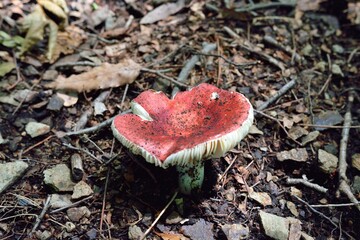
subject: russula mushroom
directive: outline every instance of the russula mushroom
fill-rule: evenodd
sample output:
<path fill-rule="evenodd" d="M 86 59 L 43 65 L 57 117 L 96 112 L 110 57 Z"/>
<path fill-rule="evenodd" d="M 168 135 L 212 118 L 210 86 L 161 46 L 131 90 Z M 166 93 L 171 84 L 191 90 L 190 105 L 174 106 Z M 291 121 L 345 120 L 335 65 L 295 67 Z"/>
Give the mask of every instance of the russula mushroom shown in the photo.
<path fill-rule="evenodd" d="M 179 173 L 179 183 L 180 191 L 185 194 L 190 194 L 200 189 L 204 178 L 204 160 L 213 157 L 220 157 L 226 152 L 234 147 L 238 142 L 244 138 L 253 122 L 253 109 L 248 99 L 239 93 L 223 90 L 209 84 L 201 84 L 187 91 L 177 93 L 173 99 L 169 99 L 163 92 L 157 92 L 150 90 L 143 92 L 131 102 L 132 114 L 119 115 L 113 120 L 112 127 L 114 136 L 135 154 L 141 155 L 149 162 L 166 169 L 170 166 L 176 166 Z"/>

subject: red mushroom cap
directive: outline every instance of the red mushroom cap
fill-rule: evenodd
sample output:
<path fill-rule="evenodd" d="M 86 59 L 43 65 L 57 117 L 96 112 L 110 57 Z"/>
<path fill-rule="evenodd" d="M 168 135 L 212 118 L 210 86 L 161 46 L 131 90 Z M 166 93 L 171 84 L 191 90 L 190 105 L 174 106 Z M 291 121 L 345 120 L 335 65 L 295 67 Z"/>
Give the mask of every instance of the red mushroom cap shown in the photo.
<path fill-rule="evenodd" d="M 114 120 L 112 126 L 114 136 L 124 145 L 130 149 L 136 154 L 141 154 L 147 161 L 164 168 L 173 165 L 183 165 L 213 156 L 219 157 L 232 148 L 246 135 L 253 121 L 253 109 L 249 101 L 240 93 L 223 90 L 209 84 L 201 84 L 188 91 L 178 93 L 173 99 L 169 99 L 164 93 L 150 90 L 144 92 L 134 99 L 131 105 L 134 114 L 119 115 Z"/>

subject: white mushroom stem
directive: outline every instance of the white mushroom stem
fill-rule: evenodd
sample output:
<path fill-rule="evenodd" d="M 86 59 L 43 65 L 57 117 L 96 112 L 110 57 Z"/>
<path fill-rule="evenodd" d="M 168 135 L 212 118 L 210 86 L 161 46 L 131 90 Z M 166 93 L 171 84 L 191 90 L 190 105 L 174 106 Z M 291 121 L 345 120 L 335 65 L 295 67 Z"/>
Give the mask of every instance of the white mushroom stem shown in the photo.
<path fill-rule="evenodd" d="M 180 165 L 176 166 L 179 176 L 179 188 L 181 193 L 188 195 L 193 194 L 197 192 L 201 189 L 204 178 L 204 161 L 200 160 L 202 161 L 198 161 L 194 164 L 189 166 L 189 165 L 180 166 Z"/>

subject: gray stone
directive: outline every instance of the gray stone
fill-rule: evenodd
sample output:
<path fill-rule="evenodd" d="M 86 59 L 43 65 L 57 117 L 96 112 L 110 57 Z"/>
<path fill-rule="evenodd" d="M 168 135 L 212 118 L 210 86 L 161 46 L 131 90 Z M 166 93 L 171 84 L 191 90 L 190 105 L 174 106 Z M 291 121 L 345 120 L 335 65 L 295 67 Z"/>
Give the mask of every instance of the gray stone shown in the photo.
<path fill-rule="evenodd" d="M 22 161 L 14 161 L 16 162 L 12 162 L 1 164 L 0 165 L 0 194 L 4 191 L 11 185 L 20 177 L 21 177 L 28 167 L 28 164 Z"/>
<path fill-rule="evenodd" d="M 322 171 L 326 173 L 331 174 L 335 172 L 337 168 L 338 162 L 338 158 L 335 156 L 319 148 L 318 153 L 319 166 Z"/>
<path fill-rule="evenodd" d="M 78 199 L 84 197 L 91 196 L 89 195 L 93 194 L 93 191 L 89 185 L 83 181 L 80 181 L 74 186 L 74 190 L 72 195 L 71 198 L 74 199 Z"/>
<path fill-rule="evenodd" d="M 344 53 L 344 49 L 341 45 L 335 44 L 332 46 L 332 50 L 336 53 L 340 54 Z"/>
<path fill-rule="evenodd" d="M 71 179 L 70 169 L 64 164 L 59 164 L 51 168 L 44 171 L 44 180 L 45 184 L 50 186 L 51 187 L 55 190 L 60 192 L 65 191 L 73 191 L 75 184 Z"/>
<path fill-rule="evenodd" d="M 50 204 L 51 208 L 58 208 L 67 207 L 71 205 L 72 203 L 71 199 L 71 195 L 69 194 L 62 194 L 64 195 L 56 194 L 52 194 L 50 200 Z"/>
<path fill-rule="evenodd" d="M 50 99 L 48 104 L 46 108 L 49 110 L 58 111 L 62 108 L 64 104 L 64 100 L 58 96 L 57 95 L 53 95 Z"/>
<path fill-rule="evenodd" d="M 248 238 L 250 233 L 249 228 L 248 226 L 237 223 L 239 224 L 227 224 L 221 225 L 221 228 L 225 234 L 228 240 L 237 239 L 239 240 Z"/>
<path fill-rule="evenodd" d="M 58 72 L 55 70 L 47 70 L 43 75 L 43 80 L 55 80 L 58 76 Z"/>
<path fill-rule="evenodd" d="M 286 240 L 288 239 L 289 231 L 289 223 L 287 219 L 282 217 L 267 213 L 263 211 L 260 211 L 259 215 L 260 213 L 261 222 L 265 231 L 265 234 L 270 237 L 277 240 Z"/>
<path fill-rule="evenodd" d="M 47 125 L 42 123 L 34 122 L 30 122 L 26 125 L 25 129 L 27 133 L 28 134 L 33 138 L 46 134 L 50 131 L 50 126 Z"/>
<path fill-rule="evenodd" d="M 70 208 L 67 210 L 67 214 L 70 220 L 74 222 L 78 222 L 84 217 L 90 217 L 91 213 L 89 209 L 87 207 L 83 206 L 84 207 L 74 208 Z"/>
<path fill-rule="evenodd" d="M 314 141 L 315 140 L 316 140 L 320 133 L 319 131 L 314 131 L 307 134 L 307 135 L 301 138 L 301 142 L 303 146 L 310 142 Z"/>

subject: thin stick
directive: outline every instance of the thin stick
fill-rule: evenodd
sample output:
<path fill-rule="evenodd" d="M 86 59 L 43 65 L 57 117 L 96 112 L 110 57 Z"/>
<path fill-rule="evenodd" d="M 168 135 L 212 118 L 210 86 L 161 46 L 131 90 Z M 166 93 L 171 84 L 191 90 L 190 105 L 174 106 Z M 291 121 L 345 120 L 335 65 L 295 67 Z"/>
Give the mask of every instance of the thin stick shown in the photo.
<path fill-rule="evenodd" d="M 287 83 L 265 102 L 260 106 L 256 109 L 259 111 L 261 111 L 268 107 L 270 104 L 274 102 L 284 94 L 288 91 L 295 86 L 296 82 L 296 79 L 294 79 Z"/>
<path fill-rule="evenodd" d="M 352 192 L 350 187 L 348 183 L 350 181 L 349 180 L 346 175 L 347 165 L 346 157 L 347 155 L 347 145 L 349 137 L 350 128 L 349 127 L 351 124 L 352 119 L 351 110 L 354 100 L 354 93 L 355 92 L 351 91 L 349 93 L 347 110 L 344 117 L 344 125 L 343 123 L 344 128 L 342 130 L 342 138 L 340 142 L 339 159 L 338 171 L 339 173 L 339 186 L 338 190 L 347 196 L 351 202 L 355 203 L 359 203 L 359 202 L 356 198 Z M 358 210 L 360 211 L 360 205 L 355 205 Z"/>
<path fill-rule="evenodd" d="M 193 68 L 195 67 L 196 63 L 200 61 L 200 57 L 197 55 L 195 55 L 191 57 L 191 58 L 184 66 L 178 76 L 178 79 L 176 79 L 180 82 L 184 82 L 187 80 L 190 73 Z M 204 43 L 203 46 L 201 53 L 208 53 L 216 49 L 216 44 L 210 43 Z M 175 96 L 176 94 L 179 90 L 179 88 L 175 86 L 173 89 L 171 96 Z"/>
<path fill-rule="evenodd" d="M 99 159 L 94 155 L 88 151 L 82 148 L 72 146 L 71 144 L 63 143 L 62 145 L 67 147 L 73 150 L 76 150 L 81 151 L 86 154 L 93 158 L 94 159 L 101 163 L 102 163 L 104 162 Z"/>
<path fill-rule="evenodd" d="M 101 217 L 100 222 L 99 232 L 102 232 L 102 227 L 104 219 L 104 215 L 106 202 L 106 198 L 108 183 L 109 178 L 110 174 L 110 169 L 109 167 L 107 173 L 106 177 L 104 193 L 102 203 Z"/>
<path fill-rule="evenodd" d="M 265 3 L 249 4 L 241 8 L 236 8 L 235 11 L 238 12 L 248 12 L 256 10 L 270 8 L 285 7 L 289 7 L 291 8 L 295 6 L 297 4 L 295 3 L 290 1 L 288 2 L 269 2 Z"/>
<path fill-rule="evenodd" d="M 180 46 L 173 51 L 169 53 L 162 58 L 158 60 L 157 60 L 149 65 L 146 66 L 149 67 L 157 65 L 163 62 L 168 58 L 171 58 L 173 56 L 180 50 L 185 46 L 185 44 L 181 44 Z"/>
<path fill-rule="evenodd" d="M 54 210 L 50 211 L 50 213 L 56 213 L 69 208 L 79 205 L 79 204 L 88 200 L 92 198 L 93 198 L 93 196 L 89 196 L 85 198 L 78 201 L 67 206 L 62 207 Z"/>
<path fill-rule="evenodd" d="M 276 122 L 277 122 L 277 123 L 283 130 L 286 133 L 287 137 L 288 137 L 296 143 L 302 146 L 302 144 L 295 139 L 291 137 L 285 127 L 281 124 L 279 120 L 267 114 L 257 110 L 254 110 L 255 113 L 262 115 Z"/>
<path fill-rule="evenodd" d="M 298 184 L 303 184 L 303 185 L 311 188 L 320 192 L 325 193 L 329 190 L 328 189 L 321 186 L 317 184 L 313 183 L 310 182 L 304 179 L 300 178 L 287 178 L 286 180 L 287 184 L 291 185 Z"/>
<path fill-rule="evenodd" d="M 345 128 L 344 126 L 340 126 L 324 125 L 308 124 L 299 124 L 300 126 L 311 127 L 326 128 L 337 129 L 341 129 Z M 353 126 L 348 126 L 348 128 L 352 129 L 356 129 L 360 128 L 360 125 L 355 125 Z"/>
<path fill-rule="evenodd" d="M 356 203 L 350 203 L 336 204 L 332 204 L 316 205 L 310 205 L 310 206 L 315 208 L 328 207 L 328 208 L 333 207 L 346 207 L 350 206 L 359 205 L 360 203 L 360 202 Z"/>
<path fill-rule="evenodd" d="M 224 177 L 233 165 L 237 159 L 238 155 L 236 156 L 235 156 L 231 163 L 229 165 L 226 169 L 222 175 L 219 179 L 218 182 L 220 182 Z"/>
<path fill-rule="evenodd" d="M 264 38 L 265 42 L 270 44 L 276 47 L 293 56 L 294 60 L 298 63 L 301 63 L 303 59 L 294 49 L 291 49 L 291 47 L 282 45 L 282 44 L 275 39 L 271 36 L 269 35 L 264 36 Z"/>
<path fill-rule="evenodd" d="M 144 68 L 141 68 L 141 71 L 147 72 L 154 73 L 163 78 L 175 84 L 176 85 L 183 87 L 188 87 L 188 85 L 183 83 L 180 81 L 170 77 L 166 75 L 161 73 L 160 71 L 156 70 L 154 70 L 146 68 L 142 67 Z"/>
<path fill-rule="evenodd" d="M 265 52 L 255 50 L 255 46 L 252 44 L 248 42 L 247 44 L 251 46 L 246 46 L 243 44 L 239 42 L 238 45 L 240 47 L 244 49 L 249 52 L 258 56 L 264 60 L 277 67 L 283 72 L 285 71 L 285 67 L 283 63 L 269 55 L 264 53 Z M 235 39 L 241 40 L 241 37 L 232 30 L 226 26 L 222 28 L 229 34 L 229 35 Z"/>
<path fill-rule="evenodd" d="M 207 54 L 195 51 L 194 50 L 193 54 L 207 56 L 217 57 L 222 59 L 226 62 L 237 67 L 242 68 L 249 66 L 255 65 L 259 63 L 256 61 L 244 63 L 236 63 L 226 58 L 222 55 L 218 54 Z"/>
<path fill-rule="evenodd" d="M 125 101 L 126 96 L 128 91 L 129 85 L 130 84 L 126 84 L 123 95 L 120 105 L 120 108 L 122 108 Z"/>
<path fill-rule="evenodd" d="M 45 142 L 46 142 L 50 139 L 56 135 L 51 135 L 47 137 L 41 141 L 29 147 L 22 152 L 22 154 L 24 154 L 28 152 L 34 148 L 37 147 Z"/>
<path fill-rule="evenodd" d="M 109 125 L 111 124 L 113 120 L 116 116 L 110 118 L 103 122 L 95 126 L 83 129 L 82 129 L 78 131 L 68 132 L 64 134 L 67 136 L 78 135 L 85 134 L 98 131 L 104 127 Z M 120 115 L 129 113 L 131 112 L 130 108 L 129 110 L 124 111 L 120 113 Z"/>
<path fill-rule="evenodd" d="M 48 196 L 44 204 L 43 209 L 40 214 L 41 215 L 37 216 L 35 223 L 30 233 L 29 232 L 29 236 L 30 236 L 35 232 L 44 216 L 50 206 L 51 195 L 48 195 Z"/>
<path fill-rule="evenodd" d="M 151 225 L 145 232 L 141 237 L 140 239 L 142 240 L 146 238 L 146 237 L 150 232 L 154 226 L 155 226 L 167 209 L 175 199 L 178 193 L 178 191 L 176 191 L 170 200 L 164 208 L 159 214 L 157 217 Z"/>
<path fill-rule="evenodd" d="M 351 236 L 351 235 L 344 231 L 340 228 L 339 227 L 339 226 L 328 217 L 319 211 L 314 208 L 308 203 L 299 197 L 295 195 L 292 196 L 294 197 L 299 201 L 309 207 L 313 212 L 318 214 L 319 215 L 330 222 L 334 227 L 339 229 L 340 231 L 346 235 L 351 239 L 355 239 L 355 238 Z"/>

